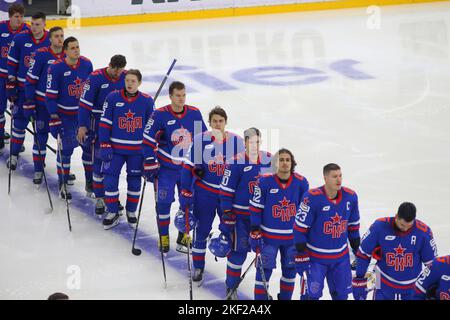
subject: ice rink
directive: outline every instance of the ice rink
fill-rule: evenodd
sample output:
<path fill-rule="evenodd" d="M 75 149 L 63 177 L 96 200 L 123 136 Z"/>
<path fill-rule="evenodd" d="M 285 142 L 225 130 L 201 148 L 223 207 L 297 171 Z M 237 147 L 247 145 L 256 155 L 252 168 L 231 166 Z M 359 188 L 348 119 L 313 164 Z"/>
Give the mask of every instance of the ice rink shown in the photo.
<path fill-rule="evenodd" d="M 82 54 L 92 60 L 95 69 L 106 66 L 111 56 L 118 53 L 127 56 L 128 68 L 139 68 L 145 75 L 142 90 L 153 95 L 173 59 L 179 59 L 170 79 L 187 83 L 187 103 L 199 107 L 205 118 L 212 107 L 220 104 L 228 111 L 230 130 L 239 134 L 248 127 L 255 126 L 263 130 L 264 149 L 274 152 L 280 147 L 292 149 L 298 161 L 297 171 L 307 177 L 312 187 L 323 185 L 322 166 L 333 161 L 342 167 L 345 185 L 358 192 L 363 234 L 376 218 L 393 215 L 402 201 L 413 201 L 418 209 L 418 218 L 432 227 L 440 255 L 450 254 L 449 194 L 450 168 L 450 44 L 450 3 L 442 3 L 381 7 L 379 12 L 366 13 L 366 8 L 173 22 L 65 29 L 65 36 L 73 35 L 79 39 Z M 20 157 L 18 170 L 13 173 L 11 197 L 7 195 L 8 172 L 5 165 L 8 146 L 0 159 L 0 299 L 44 299 L 55 291 L 64 291 L 73 299 L 189 299 L 186 256 L 175 251 L 176 229 L 171 225 L 171 248 L 166 261 L 168 288 L 164 288 L 160 257 L 157 247 L 157 233 L 152 184 L 147 184 L 137 246 L 144 251 L 139 258 L 131 254 L 132 230 L 122 216 L 122 224 L 106 232 L 93 212 L 94 202 L 84 196 L 84 179 L 80 149 L 72 158 L 72 170 L 78 177 L 72 189 L 74 199 L 70 208 L 73 232 L 68 231 L 65 203 L 57 198 L 56 157 L 48 150 L 46 172 L 51 186 L 55 210 L 51 214 L 44 185 L 38 190 L 32 184 L 32 137 L 27 133 L 26 152 Z M 226 259 L 216 262 L 208 251 L 204 284 L 201 288 L 194 287 L 194 299 L 224 299 Z M 240 299 L 252 299 L 255 273 L 253 268 L 240 286 Z M 281 272 L 277 269 L 270 280 L 270 294 L 277 296 Z M 166 90 L 156 103 L 158 107 L 169 103 Z M 126 182 L 123 174 L 120 187 L 123 204 L 126 191 Z M 299 298 L 297 281 L 293 299 Z M 49 144 L 56 147 L 55 139 L 49 138 Z M 330 299 L 326 290 L 323 298 Z M 251 261 L 251 253 L 244 267 Z"/>

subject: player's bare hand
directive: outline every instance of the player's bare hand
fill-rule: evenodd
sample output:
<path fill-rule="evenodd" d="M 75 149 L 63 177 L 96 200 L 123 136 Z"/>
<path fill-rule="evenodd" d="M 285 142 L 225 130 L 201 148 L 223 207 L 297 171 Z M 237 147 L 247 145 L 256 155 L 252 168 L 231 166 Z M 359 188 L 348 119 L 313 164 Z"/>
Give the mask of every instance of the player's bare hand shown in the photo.
<path fill-rule="evenodd" d="M 84 144 L 87 135 L 88 129 L 85 127 L 79 127 L 77 137 L 77 139 L 80 144 Z"/>

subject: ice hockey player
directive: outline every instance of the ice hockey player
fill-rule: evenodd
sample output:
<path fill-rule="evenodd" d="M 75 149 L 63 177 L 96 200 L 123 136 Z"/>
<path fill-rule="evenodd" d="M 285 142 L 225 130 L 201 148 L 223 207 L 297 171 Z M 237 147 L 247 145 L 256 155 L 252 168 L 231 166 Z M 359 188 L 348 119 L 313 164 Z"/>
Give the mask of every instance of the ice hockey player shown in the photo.
<path fill-rule="evenodd" d="M 189 208 L 193 203 L 193 213 L 197 221 L 194 232 L 194 240 L 192 253 L 194 270 L 193 281 L 200 285 L 202 284 L 205 264 L 205 258 L 207 242 L 207 238 L 210 233 L 216 213 L 220 218 L 222 214 L 219 201 L 220 185 L 227 163 L 230 163 L 236 154 L 245 151 L 244 143 L 242 138 L 230 132 L 225 130 L 228 118 L 224 109 L 218 106 L 210 111 L 208 119 L 212 130 L 204 132 L 194 137 L 193 142 L 184 161 L 181 176 L 181 183 L 180 204 L 183 211 Z"/>
<path fill-rule="evenodd" d="M 28 25 L 23 22 L 23 19 L 25 11 L 22 4 L 13 4 L 9 6 L 8 11 L 9 20 L 1 21 L 0 24 L 0 34 L 2 35 L 0 38 L 0 47 L 1 51 L 0 56 L 0 153 L 2 155 L 5 144 L 5 140 L 10 139 L 9 135 L 5 134 L 5 111 L 7 106 L 6 85 L 8 77 L 7 62 L 9 47 L 12 40 L 15 35 L 21 32 L 29 29 Z"/>
<path fill-rule="evenodd" d="M 414 300 L 450 300 L 450 255 L 435 258 L 430 266 L 426 267 L 419 276 L 415 285 L 415 293 Z"/>
<path fill-rule="evenodd" d="M 125 77 L 125 88 L 119 91 L 111 92 L 107 97 L 104 104 L 104 108 L 99 127 L 100 155 L 103 161 L 102 172 L 104 174 L 105 200 L 107 208 L 107 214 L 103 221 L 105 231 L 119 224 L 118 191 L 119 178 L 122 167 L 126 162 L 127 170 L 127 193 L 126 210 L 127 220 L 131 227 L 135 227 L 137 220 L 135 215 L 140 196 L 141 181 L 143 166 L 142 144 L 144 127 L 153 112 L 154 102 L 150 96 L 138 90 L 142 82 L 142 76 L 139 70 L 129 69 Z"/>
<path fill-rule="evenodd" d="M 374 296 L 374 300 L 410 300 L 414 298 L 415 286 L 416 281 L 422 270 L 422 264 L 429 266 L 437 255 L 437 249 L 431 229 L 427 225 L 416 218 L 416 208 L 414 204 L 409 202 L 404 202 L 399 207 L 396 216 L 377 219 L 371 226 L 364 236 L 357 254 L 356 267 L 356 275 L 353 281 L 353 293 L 355 300 L 365 300 L 367 296 L 367 280 L 365 276 L 372 255 L 377 261 L 376 269 L 378 278 Z"/>
<path fill-rule="evenodd" d="M 122 90 L 125 85 L 125 74 L 126 58 L 122 55 L 114 55 L 110 60 L 108 67 L 103 68 L 93 71 L 88 78 L 82 95 L 80 99 L 78 119 L 79 127 L 77 137 L 78 142 L 86 149 L 90 149 L 93 161 L 93 181 L 92 185 L 96 200 L 95 213 L 99 218 L 105 213 L 104 193 L 103 176 L 101 172 L 101 167 L 102 161 L 100 155 L 100 145 L 98 137 L 98 133 L 101 114 L 103 113 L 103 105 L 108 94 L 116 90 Z"/>
<path fill-rule="evenodd" d="M 323 173 L 325 184 L 321 187 L 312 189 L 305 193 L 295 218 L 294 233 L 294 240 L 297 253 L 295 258 L 297 271 L 301 277 L 306 271 L 307 275 L 307 284 L 309 299 L 314 300 L 321 298 L 326 278 L 332 300 L 346 300 L 352 288 L 352 278 L 348 242 L 355 253 L 360 244 L 359 223 L 359 211 L 357 194 L 351 189 L 342 186 L 342 174 L 341 169 L 337 164 L 331 163 L 324 166 Z"/>
<path fill-rule="evenodd" d="M 26 129 L 29 120 L 24 117 L 25 87 L 25 81 L 28 70 L 33 60 L 33 54 L 37 49 L 50 46 L 48 33 L 45 29 L 45 25 L 46 17 L 44 13 L 39 12 L 32 16 L 30 29 L 15 35 L 12 41 L 9 49 L 7 66 L 8 72 L 8 81 L 6 85 L 6 91 L 7 97 L 11 104 L 11 109 L 13 117 L 13 125 L 10 149 L 11 157 L 7 162 L 7 168 L 11 167 L 11 170 L 15 170 L 17 166 L 18 156 L 24 143 Z"/>
<path fill-rule="evenodd" d="M 261 176 L 258 180 L 253 192 L 253 196 L 250 202 L 250 242 L 252 250 L 260 257 L 256 262 L 256 279 L 254 291 L 254 300 L 266 300 L 271 298 L 267 290 L 272 271 L 276 268 L 276 260 L 279 251 L 280 256 L 282 275 L 280 282 L 280 291 L 278 295 L 278 300 L 291 300 L 295 285 L 296 274 L 295 263 L 295 249 L 293 239 L 294 218 L 299 207 L 303 194 L 307 192 L 309 188 L 308 180 L 303 176 L 295 172 L 296 162 L 292 152 L 283 148 L 274 155 L 272 161 L 272 167 L 275 173 Z"/>
<path fill-rule="evenodd" d="M 228 165 L 221 182 L 220 203 L 222 212 L 223 212 L 219 226 L 219 230 L 223 233 L 231 244 L 231 251 L 227 256 L 226 282 L 227 292 L 227 296 L 238 284 L 241 274 L 242 266 L 247 257 L 247 253 L 251 250 L 249 241 L 250 227 L 250 219 L 249 202 L 253 195 L 254 188 L 259 176 L 271 172 L 271 157 L 270 153 L 264 151 L 260 151 L 261 139 L 261 131 L 253 127 L 244 131 L 245 151 L 236 155 L 234 161 Z M 238 300 L 236 289 L 228 299 L 233 300 Z"/>
<path fill-rule="evenodd" d="M 46 155 L 46 145 L 48 140 L 49 128 L 49 114 L 45 102 L 45 95 L 47 80 L 48 67 L 55 62 L 64 57 L 63 49 L 64 35 L 64 30 L 60 27 L 52 27 L 49 31 L 50 46 L 41 48 L 35 51 L 33 61 L 27 73 L 25 85 L 25 102 L 23 108 L 24 116 L 27 121 L 36 121 L 36 135 L 33 147 L 34 176 L 33 183 L 39 185 L 42 183 L 45 159 Z"/>
<path fill-rule="evenodd" d="M 175 81 L 170 84 L 169 89 L 169 97 L 172 104 L 156 109 L 145 128 L 143 144 L 143 148 L 145 163 L 144 168 L 146 179 L 152 183 L 157 176 L 157 213 L 159 228 L 161 235 L 162 252 L 167 253 L 170 248 L 169 234 L 170 214 L 171 205 L 175 201 L 174 194 L 176 185 L 179 195 L 180 189 L 180 184 L 182 163 L 192 141 L 192 137 L 207 130 L 200 111 L 195 107 L 185 104 L 186 100 L 186 93 L 185 86 L 182 82 Z M 188 235 L 181 232 L 178 233 L 176 250 L 183 253 L 187 253 Z"/>
<path fill-rule="evenodd" d="M 76 138 L 78 123 L 78 116 L 79 100 L 83 91 L 84 84 L 93 69 L 91 61 L 85 57 L 80 55 L 80 49 L 78 40 L 73 37 L 68 37 L 63 44 L 65 55 L 63 59 L 57 61 L 49 67 L 47 77 L 46 100 L 47 109 L 51 118 L 49 124 L 50 131 L 53 137 L 58 140 L 59 151 L 57 155 L 57 169 L 61 198 L 70 200 L 71 196 L 70 192 L 64 193 L 67 188 L 63 188 L 63 184 L 67 184 L 69 177 L 71 158 L 74 149 L 79 146 Z M 87 179 L 87 185 L 89 182 L 88 178 L 92 173 L 92 169 L 85 166 L 85 175 Z"/>

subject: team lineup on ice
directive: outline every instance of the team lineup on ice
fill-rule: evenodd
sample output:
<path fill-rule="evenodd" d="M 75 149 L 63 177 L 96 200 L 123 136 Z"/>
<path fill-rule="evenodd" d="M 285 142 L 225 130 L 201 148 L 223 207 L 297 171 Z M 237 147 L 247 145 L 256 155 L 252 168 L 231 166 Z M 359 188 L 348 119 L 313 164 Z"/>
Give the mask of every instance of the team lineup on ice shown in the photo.
<path fill-rule="evenodd" d="M 228 18 L 79 28 L 45 27 L 46 14 L 37 12 L 24 25 L 22 5 L 9 6 L 9 20 L 0 22 L 0 138 L 1 211 L 4 216 L 0 225 L 0 299 L 45 299 L 53 292 L 64 292 L 72 299 L 319 300 L 367 300 L 450 300 L 450 226 L 446 215 L 450 173 L 450 139 L 448 94 L 450 2 L 382 7 L 378 26 L 369 25 L 366 8 Z"/>

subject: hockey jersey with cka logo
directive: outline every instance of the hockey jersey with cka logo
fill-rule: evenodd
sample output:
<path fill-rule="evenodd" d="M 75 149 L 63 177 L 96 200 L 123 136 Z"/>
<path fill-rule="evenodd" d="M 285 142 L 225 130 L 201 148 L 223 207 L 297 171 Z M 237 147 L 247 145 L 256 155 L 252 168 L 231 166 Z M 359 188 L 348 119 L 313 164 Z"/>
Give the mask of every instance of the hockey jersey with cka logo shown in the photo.
<path fill-rule="evenodd" d="M 194 176 L 194 172 L 202 172 L 202 177 L 196 176 L 194 187 L 195 192 L 205 193 L 218 197 L 220 192 L 220 185 L 225 170 L 228 163 L 230 163 L 236 154 L 242 152 L 245 148 L 244 143 L 242 138 L 235 134 L 230 132 L 226 132 L 226 138 L 221 141 L 217 141 L 209 130 L 200 134 L 195 136 L 182 165 L 181 176 L 181 189 L 192 191 L 192 187 Z"/>
<path fill-rule="evenodd" d="M 153 112 L 154 104 L 152 97 L 139 91 L 135 97 L 127 97 L 123 88 L 123 90 L 111 92 L 107 97 L 104 104 L 104 110 L 100 120 L 99 131 L 99 140 L 101 144 L 105 143 L 110 144 L 117 154 L 133 155 L 142 153 L 142 145 L 144 126 L 147 122 Z"/>
<path fill-rule="evenodd" d="M 50 47 L 43 47 L 36 50 L 34 56 L 34 60 L 27 73 L 25 85 L 25 97 L 27 101 L 37 101 L 45 103 L 45 96 L 47 81 L 47 75 L 49 66 L 58 60 L 64 58 L 64 53 L 54 53 Z"/>
<path fill-rule="evenodd" d="M 58 60 L 49 67 L 47 76 L 46 99 L 47 108 L 50 114 L 56 114 L 78 118 L 79 101 L 84 89 L 84 85 L 93 68 L 91 61 L 85 57 L 81 56 L 78 60 L 77 64 L 73 66 L 68 65 L 64 59 Z"/>
<path fill-rule="evenodd" d="M 24 90 L 27 72 L 33 62 L 34 57 L 34 53 L 37 49 L 50 46 L 49 36 L 47 31 L 45 30 L 42 39 L 36 40 L 29 29 L 18 34 L 16 34 L 11 42 L 8 55 L 8 60 L 7 64 L 8 76 L 13 76 L 17 78 L 17 85 L 20 90 Z"/>
<path fill-rule="evenodd" d="M 271 173 L 271 153 L 260 150 L 257 162 L 251 162 L 245 151 L 236 155 L 233 162 L 229 164 L 225 170 L 220 187 L 220 203 L 222 211 L 231 211 L 238 216 L 250 217 L 249 204 L 250 199 L 253 198 L 254 188 L 260 175 Z"/>
<path fill-rule="evenodd" d="M 0 78 L 8 78 L 8 69 L 7 65 L 9 48 L 12 40 L 15 35 L 23 31 L 29 30 L 29 26 L 24 23 L 16 30 L 12 30 L 10 26 L 10 20 L 0 21 L 0 48 L 1 52 L 0 57 Z"/>
<path fill-rule="evenodd" d="M 125 84 L 124 80 L 127 72 L 123 72 L 119 78 L 114 79 L 109 76 L 107 72 L 107 67 L 93 71 L 88 77 L 83 89 L 83 93 L 80 98 L 79 105 L 78 122 L 80 127 L 90 128 L 91 124 L 91 116 L 93 116 L 97 121 L 101 116 L 103 112 L 103 105 L 108 94 L 116 90 L 120 90 L 124 88 Z"/>
<path fill-rule="evenodd" d="M 357 194 L 349 188 L 343 187 L 338 191 L 336 199 L 329 199 L 326 194 L 324 186 L 310 190 L 304 194 L 296 215 L 294 228 L 295 244 L 306 243 L 311 260 L 325 264 L 334 263 L 348 257 L 349 252 L 348 243 L 348 239 L 355 239 L 360 237 L 359 233 L 360 221 Z"/>
<path fill-rule="evenodd" d="M 415 299 L 420 300 L 426 299 L 430 294 L 432 295 L 431 299 L 444 300 L 450 300 L 450 255 L 435 258 L 430 266 L 427 266 L 422 272 L 418 278 L 415 285 Z"/>
<path fill-rule="evenodd" d="M 192 142 L 192 137 L 207 130 L 200 111 L 195 107 L 187 105 L 184 106 L 182 113 L 174 113 L 171 104 L 163 107 L 156 109 L 149 120 L 145 128 L 144 134 L 143 147 L 144 158 L 157 157 L 160 166 L 175 170 L 181 170 L 182 164 Z"/>
<path fill-rule="evenodd" d="M 294 219 L 302 197 L 304 193 L 308 191 L 309 184 L 306 178 L 296 172 L 290 175 L 286 184 L 282 184 L 277 174 L 270 174 L 262 176 L 258 179 L 257 184 L 254 188 L 253 196 L 249 203 L 250 205 L 250 218 L 252 229 L 259 227 L 265 242 L 270 243 L 288 243 L 293 244 L 293 235 Z"/>
<path fill-rule="evenodd" d="M 385 217 L 375 221 L 363 237 L 357 255 L 356 276 L 363 277 L 367 269 L 372 253 L 376 252 L 377 266 L 377 270 L 380 284 L 379 289 L 394 292 L 401 290 L 411 290 L 415 287 L 415 283 L 422 269 L 422 264 L 429 265 L 437 255 L 437 249 L 431 229 L 424 223 L 416 219 L 414 224 L 407 232 L 402 232 L 395 227 L 395 217 Z"/>

